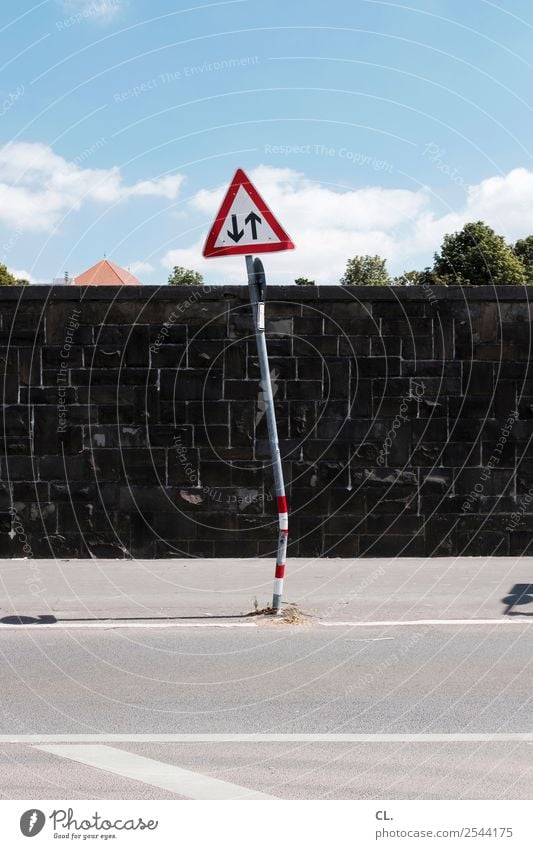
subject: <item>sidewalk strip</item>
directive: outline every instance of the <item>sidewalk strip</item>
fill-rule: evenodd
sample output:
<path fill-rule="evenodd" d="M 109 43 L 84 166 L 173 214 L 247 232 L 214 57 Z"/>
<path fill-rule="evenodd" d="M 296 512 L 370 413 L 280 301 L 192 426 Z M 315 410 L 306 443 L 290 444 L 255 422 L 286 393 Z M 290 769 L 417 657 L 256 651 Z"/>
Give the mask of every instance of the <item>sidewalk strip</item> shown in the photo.
<path fill-rule="evenodd" d="M 198 733 L 182 734 L 178 733 L 68 734 L 8 734 L 0 735 L 0 744 L 24 744 L 28 745 L 49 744 L 59 744 L 170 743 L 184 744 L 193 743 L 219 744 L 224 743 L 349 743 L 463 743 L 488 742 L 533 743 L 533 732 L 481 732 L 449 733 L 429 732 L 427 733 L 211 733 Z"/>
<path fill-rule="evenodd" d="M 258 622 L 214 622 L 210 621 L 186 622 L 120 622 L 111 619 L 106 621 L 80 622 L 61 620 L 55 623 L 30 623 L 16 624 L 8 623 L 4 624 L 0 623 L 0 632 L 4 630 L 14 630 L 23 631 L 27 630 L 38 631 L 49 629 L 54 630 L 89 629 L 113 630 L 122 629 L 162 629 L 185 628 L 223 628 L 227 629 L 242 628 L 258 628 Z M 533 625 L 533 618 L 513 618 L 496 619 L 430 619 L 408 620 L 374 621 L 318 621 L 317 624 L 324 627 L 348 627 L 352 628 L 414 626 L 429 625 L 433 626 L 444 625 L 498 625 L 502 626 Z"/>
<path fill-rule="evenodd" d="M 533 618 L 527 619 L 522 619 L 510 617 L 495 619 L 429 619 L 407 620 L 379 621 L 319 621 L 318 624 L 325 627 L 385 627 L 408 626 L 433 625 L 522 625 L 533 624 Z"/>
<path fill-rule="evenodd" d="M 172 792 L 189 799 L 200 800 L 272 800 L 274 797 L 235 784 L 180 768 L 171 764 L 161 762 L 104 745 L 44 745 L 37 747 L 39 750 L 121 776 Z"/>

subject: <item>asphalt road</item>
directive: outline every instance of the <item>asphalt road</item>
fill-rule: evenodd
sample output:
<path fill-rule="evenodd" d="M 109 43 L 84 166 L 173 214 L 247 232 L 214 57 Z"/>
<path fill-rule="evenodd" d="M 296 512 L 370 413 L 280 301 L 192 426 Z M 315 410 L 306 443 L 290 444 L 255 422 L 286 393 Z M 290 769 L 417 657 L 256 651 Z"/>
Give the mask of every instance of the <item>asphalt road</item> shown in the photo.
<path fill-rule="evenodd" d="M 227 620 L 220 628 L 201 623 L 182 623 L 160 628 L 160 623 L 129 623 L 134 627 L 93 626 L 0 626 L 2 695 L 0 711 L 0 797 L 33 799 L 118 798 L 141 799 L 220 798 L 530 799 L 533 789 L 533 744 L 531 698 L 532 626 L 526 617 L 495 624 L 425 624 L 354 627 L 321 624 L 314 619 L 291 625 L 279 620 Z"/>

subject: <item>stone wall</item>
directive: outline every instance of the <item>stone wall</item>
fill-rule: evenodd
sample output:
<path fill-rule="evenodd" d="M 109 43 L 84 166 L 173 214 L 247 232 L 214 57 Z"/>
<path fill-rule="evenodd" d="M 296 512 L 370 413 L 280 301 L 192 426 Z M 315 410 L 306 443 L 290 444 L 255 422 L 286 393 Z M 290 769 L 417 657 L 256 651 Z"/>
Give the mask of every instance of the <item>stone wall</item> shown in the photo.
<path fill-rule="evenodd" d="M 164 287 L 78 289 L 63 287 L 0 288 L 0 358 L 2 403 L 0 556 L 71 557 L 274 556 L 277 534 L 267 436 L 247 289 L 243 287 L 182 288 Z M 520 288 L 301 288 L 269 287 L 268 342 L 290 511 L 290 554 L 338 556 L 497 554 L 529 553 L 533 516 L 533 384 L 529 290 Z"/>

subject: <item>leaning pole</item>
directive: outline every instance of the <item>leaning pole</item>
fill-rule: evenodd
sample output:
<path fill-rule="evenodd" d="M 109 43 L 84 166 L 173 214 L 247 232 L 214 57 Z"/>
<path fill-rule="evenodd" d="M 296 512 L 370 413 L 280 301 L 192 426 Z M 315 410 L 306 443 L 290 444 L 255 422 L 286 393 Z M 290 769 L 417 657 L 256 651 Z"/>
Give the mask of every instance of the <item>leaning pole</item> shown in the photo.
<path fill-rule="evenodd" d="M 277 429 L 265 334 L 265 317 L 266 283 L 264 268 L 261 260 L 253 255 L 294 249 L 294 243 L 274 215 L 242 169 L 237 169 L 204 244 L 203 256 L 207 258 L 241 255 L 245 257 L 259 359 L 261 378 L 272 460 L 279 521 L 279 532 L 272 609 L 277 614 L 281 609 L 288 537 L 288 514 Z"/>
<path fill-rule="evenodd" d="M 261 378 L 273 470 L 279 525 L 279 531 L 272 608 L 276 615 L 281 609 L 288 537 L 288 512 L 283 474 L 271 380 L 265 334 L 265 318 L 266 282 L 263 264 L 259 258 L 254 259 L 251 255 L 246 255 L 246 264 L 259 361 Z"/>

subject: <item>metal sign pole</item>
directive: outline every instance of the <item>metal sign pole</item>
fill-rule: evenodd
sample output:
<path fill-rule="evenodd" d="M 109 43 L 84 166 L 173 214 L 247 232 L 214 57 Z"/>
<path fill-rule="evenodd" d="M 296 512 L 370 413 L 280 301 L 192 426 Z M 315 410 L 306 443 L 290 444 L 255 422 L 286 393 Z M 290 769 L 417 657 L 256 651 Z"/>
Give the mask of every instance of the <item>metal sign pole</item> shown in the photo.
<path fill-rule="evenodd" d="M 288 536 L 288 514 L 276 421 L 265 334 L 265 316 L 266 282 L 263 264 L 259 258 L 254 259 L 252 255 L 245 255 L 251 303 L 256 335 L 261 378 L 273 468 L 279 523 L 279 534 L 272 607 L 275 614 L 279 613 L 281 608 Z"/>

